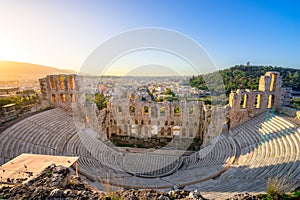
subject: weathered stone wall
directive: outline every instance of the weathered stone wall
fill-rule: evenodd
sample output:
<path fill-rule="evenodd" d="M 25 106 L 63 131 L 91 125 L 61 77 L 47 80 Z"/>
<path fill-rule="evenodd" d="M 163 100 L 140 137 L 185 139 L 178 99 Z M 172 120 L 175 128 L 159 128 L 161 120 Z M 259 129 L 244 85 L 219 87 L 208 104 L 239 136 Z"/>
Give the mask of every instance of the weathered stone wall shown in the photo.
<path fill-rule="evenodd" d="M 282 83 L 282 79 L 279 72 L 267 72 L 265 75 L 260 77 L 259 86 L 259 90 L 248 90 L 250 89 L 242 90 L 239 89 L 235 92 L 231 92 L 229 98 L 229 103 L 230 109 L 228 117 L 230 121 L 229 128 L 232 128 L 244 122 L 258 114 L 263 112 L 269 109 L 276 111 L 280 108 L 282 101 L 282 89 L 281 87 Z"/>
<path fill-rule="evenodd" d="M 290 88 L 281 88 L 282 82 L 282 78 L 278 72 L 268 72 L 260 78 L 258 90 L 239 89 L 235 92 L 230 93 L 228 106 L 223 108 L 213 106 L 210 110 L 201 102 L 191 102 L 187 103 L 177 102 L 164 102 L 142 101 L 138 96 L 132 97 L 133 91 L 124 90 L 117 95 L 114 95 L 110 101 L 106 110 L 98 111 L 95 106 L 94 101 L 94 91 L 98 83 L 98 79 L 94 77 L 86 77 L 74 75 L 50 75 L 40 80 L 41 91 L 43 100 L 56 107 L 60 107 L 70 112 L 73 104 L 78 111 L 75 110 L 74 115 L 83 115 L 76 118 L 81 119 L 83 124 L 97 130 L 102 129 L 100 137 L 105 138 L 110 138 L 113 134 L 121 136 L 145 138 L 155 137 L 160 138 L 190 138 L 195 137 L 200 139 L 205 144 L 209 144 L 210 139 L 229 129 L 234 127 L 269 109 L 276 111 L 283 105 L 288 105 L 291 99 Z M 180 110 L 176 114 L 175 110 Z"/>
<path fill-rule="evenodd" d="M 204 106 L 203 102 L 191 102 L 187 103 L 171 102 L 163 102 L 141 101 L 137 98 L 130 100 L 130 98 L 123 98 L 125 99 L 112 100 L 110 104 L 108 104 L 106 119 L 102 122 L 102 126 L 108 138 L 113 134 L 121 136 L 126 136 L 144 138 L 148 138 L 155 137 L 160 138 L 164 137 L 169 138 L 176 136 L 180 138 L 191 138 L 196 137 L 202 140 L 204 132 L 203 123 L 205 117 Z"/>
<path fill-rule="evenodd" d="M 58 107 L 60 107 L 67 111 L 71 111 L 71 108 L 72 102 L 75 102 L 75 94 L 78 89 L 77 80 L 78 76 L 73 74 L 69 75 L 62 74 L 60 75 L 49 75 L 46 77 L 38 80 L 40 84 L 43 103 L 43 104 L 47 104 L 48 103 L 53 106 Z"/>

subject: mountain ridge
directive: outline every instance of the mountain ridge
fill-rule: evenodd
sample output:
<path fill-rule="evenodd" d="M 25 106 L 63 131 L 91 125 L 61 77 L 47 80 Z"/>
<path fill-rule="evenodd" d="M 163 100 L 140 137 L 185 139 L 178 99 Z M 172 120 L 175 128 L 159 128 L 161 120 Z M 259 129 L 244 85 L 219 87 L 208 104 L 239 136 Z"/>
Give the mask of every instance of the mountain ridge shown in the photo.
<path fill-rule="evenodd" d="M 21 62 L 9 61 L 0 61 L 0 71 L 1 71 L 0 75 L 0 79 L 3 80 L 17 80 L 26 78 L 27 79 L 35 79 L 39 78 L 44 77 L 49 74 L 76 74 L 77 72 L 73 70 L 64 69 L 60 69 L 43 65 L 34 64 Z"/>

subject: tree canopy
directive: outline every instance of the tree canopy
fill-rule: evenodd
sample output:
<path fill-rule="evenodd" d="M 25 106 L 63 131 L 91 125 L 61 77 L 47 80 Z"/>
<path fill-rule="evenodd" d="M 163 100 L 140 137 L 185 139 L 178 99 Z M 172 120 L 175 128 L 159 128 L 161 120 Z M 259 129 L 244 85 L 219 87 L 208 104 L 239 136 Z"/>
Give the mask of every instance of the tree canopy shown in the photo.
<path fill-rule="evenodd" d="M 207 86 L 204 80 L 211 80 L 219 72 L 223 80 L 224 85 L 227 96 L 232 89 L 234 91 L 238 89 L 251 89 L 253 90 L 258 89 L 259 81 L 260 76 L 264 75 L 268 71 L 276 71 L 280 73 L 282 77 L 282 87 L 291 87 L 295 90 L 300 90 L 300 69 L 295 69 L 289 68 L 266 66 L 256 66 L 236 65 L 236 66 L 216 72 L 204 75 L 194 76 L 190 79 L 190 83 L 192 87 L 196 87 L 203 90 L 208 90 Z M 223 92 L 217 90 L 222 90 L 222 87 L 214 89 L 218 92 Z"/>

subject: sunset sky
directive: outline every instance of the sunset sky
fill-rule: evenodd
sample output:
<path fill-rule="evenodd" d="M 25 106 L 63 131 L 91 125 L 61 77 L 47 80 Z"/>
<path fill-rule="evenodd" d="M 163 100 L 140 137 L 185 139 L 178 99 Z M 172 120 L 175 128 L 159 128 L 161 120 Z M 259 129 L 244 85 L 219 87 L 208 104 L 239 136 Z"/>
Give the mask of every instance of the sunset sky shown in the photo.
<path fill-rule="evenodd" d="M 249 60 L 251 64 L 272 65 L 296 68 L 300 68 L 300 1 L 254 0 L 197 0 L 193 1 L 165 0 L 98 0 L 79 1 L 73 0 L 0 0 L 0 60 L 18 61 L 38 64 L 61 68 L 65 68 L 79 70 L 89 54 L 103 42 L 122 32 L 137 28 L 148 27 L 158 27 L 176 30 L 192 38 L 205 49 L 218 68 L 226 68 L 238 64 L 244 64 Z"/>

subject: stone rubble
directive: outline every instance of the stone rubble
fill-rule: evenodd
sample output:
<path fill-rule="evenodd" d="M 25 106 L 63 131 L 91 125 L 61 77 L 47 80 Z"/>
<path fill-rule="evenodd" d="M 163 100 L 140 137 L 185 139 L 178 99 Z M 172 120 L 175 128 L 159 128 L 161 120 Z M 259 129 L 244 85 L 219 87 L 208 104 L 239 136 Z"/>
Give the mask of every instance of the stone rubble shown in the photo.
<path fill-rule="evenodd" d="M 109 200 L 113 199 L 132 200 L 173 200 L 177 199 L 190 200 L 206 200 L 198 190 L 193 191 L 175 190 L 167 192 L 152 190 L 136 190 L 132 189 L 128 190 L 119 190 L 115 192 L 103 192 L 89 185 L 79 177 L 72 174 L 72 173 L 67 167 L 51 165 L 47 168 L 37 177 L 29 181 L 29 182 L 12 187 L 3 186 L 0 190 L 0 199 L 51 199 L 55 200 L 68 199 L 100 199 Z M 252 200 L 256 200 L 257 198 L 246 193 L 237 195 L 228 200 L 239 200 L 243 199 Z"/>

